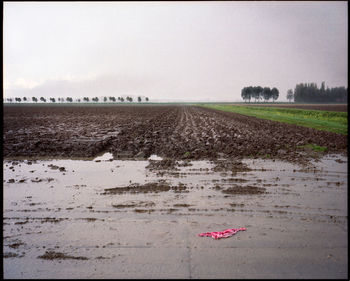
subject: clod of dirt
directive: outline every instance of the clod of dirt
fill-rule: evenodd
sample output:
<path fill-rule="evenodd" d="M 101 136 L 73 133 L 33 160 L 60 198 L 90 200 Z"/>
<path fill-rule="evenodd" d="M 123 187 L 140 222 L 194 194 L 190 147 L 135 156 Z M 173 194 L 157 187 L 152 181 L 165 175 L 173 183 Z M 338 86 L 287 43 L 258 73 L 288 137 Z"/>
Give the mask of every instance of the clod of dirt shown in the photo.
<path fill-rule="evenodd" d="M 58 223 L 64 220 L 66 220 L 69 218 L 52 218 L 46 217 L 48 218 L 43 218 L 41 219 L 41 223 L 48 222 L 54 223 Z"/>
<path fill-rule="evenodd" d="M 9 247 L 13 249 L 17 249 L 19 246 L 24 245 L 26 245 L 24 243 L 20 242 L 16 242 L 7 246 L 9 246 Z"/>
<path fill-rule="evenodd" d="M 155 206 L 155 203 L 151 201 L 128 201 L 121 204 L 115 204 L 117 205 L 112 204 L 113 207 L 116 208 L 124 208 L 141 207 L 151 207 Z"/>
<path fill-rule="evenodd" d="M 172 213 L 177 211 L 179 210 L 174 208 L 171 208 L 167 209 L 168 214 L 169 213 Z"/>
<path fill-rule="evenodd" d="M 244 207 L 244 204 L 243 203 L 237 204 L 239 203 L 230 203 L 230 206 L 233 207 Z"/>
<path fill-rule="evenodd" d="M 178 170 L 176 167 L 177 162 L 173 159 L 164 159 L 162 160 L 150 160 L 149 159 L 150 163 L 146 168 L 152 170 L 170 170 L 168 169 L 174 170 Z"/>
<path fill-rule="evenodd" d="M 16 222 L 15 225 L 25 224 L 29 222 L 28 219 L 27 221 L 21 222 Z"/>
<path fill-rule="evenodd" d="M 193 205 L 182 203 L 178 203 L 180 204 L 175 204 L 172 206 L 177 207 L 188 207 Z"/>
<path fill-rule="evenodd" d="M 180 182 L 178 186 L 171 186 L 167 184 L 164 182 L 158 182 L 154 183 L 148 183 L 144 185 L 134 184 L 132 184 L 126 187 L 118 187 L 105 189 L 105 192 L 100 194 L 102 195 L 111 194 L 119 194 L 128 192 L 131 193 L 143 193 L 154 192 L 156 193 L 161 192 L 165 192 L 171 190 L 175 192 L 186 192 L 187 187 L 183 184 L 181 183 Z"/>
<path fill-rule="evenodd" d="M 264 188 L 253 186 L 242 186 L 234 185 L 230 187 L 221 191 L 226 194 L 259 194 L 266 193 L 266 189 Z M 219 189 L 218 187 L 217 189 Z"/>
<path fill-rule="evenodd" d="M 53 170 L 55 170 L 59 169 L 59 166 L 51 164 L 49 164 L 48 167 L 49 167 Z"/>
<path fill-rule="evenodd" d="M 58 170 L 57 169 L 62 172 L 67 170 L 64 169 L 66 168 L 64 167 L 60 167 L 56 165 L 50 164 L 47 166 L 54 170 Z"/>
<path fill-rule="evenodd" d="M 18 254 L 10 252 L 6 252 L 3 254 L 3 258 L 7 258 L 18 257 Z"/>
<path fill-rule="evenodd" d="M 60 259 L 69 259 L 84 260 L 88 260 L 88 258 L 87 257 L 77 256 L 79 257 L 71 256 L 67 255 L 63 253 L 51 251 L 46 251 L 44 255 L 38 256 L 37 258 L 49 260 Z"/>
<path fill-rule="evenodd" d="M 245 164 L 238 160 L 217 160 L 213 161 L 215 165 L 212 169 L 212 171 L 217 172 L 226 172 L 231 171 L 232 173 L 243 172 L 251 171 L 251 169 Z"/>
<path fill-rule="evenodd" d="M 14 183 L 16 181 L 14 179 L 10 179 L 9 178 L 8 183 Z"/>
<path fill-rule="evenodd" d="M 148 213 L 156 211 L 153 209 L 134 209 L 134 212 L 141 213 L 147 213 L 148 211 Z"/>
<path fill-rule="evenodd" d="M 226 178 L 222 179 L 221 180 L 221 181 L 226 182 L 246 182 L 249 180 L 238 178 L 230 178 L 224 179 Z"/>
<path fill-rule="evenodd" d="M 85 220 L 89 222 L 93 222 L 97 220 L 96 218 L 83 218 L 81 219 Z"/>
<path fill-rule="evenodd" d="M 42 182 L 42 179 L 36 178 L 35 179 L 31 179 L 32 182 Z"/>
<path fill-rule="evenodd" d="M 21 242 L 20 242 L 16 243 L 15 243 L 8 245 L 10 248 L 16 249 L 20 246 L 25 244 Z"/>

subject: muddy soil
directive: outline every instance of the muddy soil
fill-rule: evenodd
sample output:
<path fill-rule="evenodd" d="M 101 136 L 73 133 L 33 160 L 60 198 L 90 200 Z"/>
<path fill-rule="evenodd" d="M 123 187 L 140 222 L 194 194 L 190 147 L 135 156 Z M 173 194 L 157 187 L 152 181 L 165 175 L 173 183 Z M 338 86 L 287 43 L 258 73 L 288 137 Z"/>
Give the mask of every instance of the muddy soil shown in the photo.
<path fill-rule="evenodd" d="M 89 258 L 83 257 L 78 257 L 67 255 L 63 253 L 51 251 L 46 251 L 44 255 L 38 256 L 38 258 L 43 259 L 49 260 L 60 259 L 58 260 L 65 259 L 71 259 L 82 260 L 86 260 Z"/>
<path fill-rule="evenodd" d="M 347 137 L 336 134 L 230 113 L 190 106 L 4 106 L 3 153 L 3 196 L 3 261 L 5 278 L 126 278 L 228 278 L 347 278 L 348 251 L 347 234 Z M 243 227 L 248 231 L 218 241 L 208 238 L 198 237 L 198 233 Z M 326 153 L 315 152 L 299 147 L 309 143 L 328 147 Z"/>
<path fill-rule="evenodd" d="M 101 193 L 101 195 L 117 194 L 126 193 L 126 192 L 131 193 L 151 193 L 166 192 L 170 190 L 172 190 L 175 192 L 185 192 L 186 190 L 186 186 L 180 183 L 178 186 L 171 186 L 163 181 L 158 181 L 160 182 L 155 182 L 149 183 L 142 185 L 138 184 L 134 184 L 124 187 L 117 187 L 105 189 L 105 192 Z"/>
<path fill-rule="evenodd" d="M 95 157 L 104 152 L 112 153 L 114 159 L 125 159 L 132 158 L 145 159 L 154 154 L 164 158 L 197 160 L 206 159 L 254 157 L 265 157 L 293 161 L 305 161 L 311 154 L 301 150 L 300 146 L 311 143 L 328 147 L 327 153 L 347 153 L 347 136 L 267 120 L 192 106 L 48 106 L 38 106 L 4 106 L 3 153 L 5 158 L 24 157 L 31 157 L 35 159 L 42 157 Z"/>

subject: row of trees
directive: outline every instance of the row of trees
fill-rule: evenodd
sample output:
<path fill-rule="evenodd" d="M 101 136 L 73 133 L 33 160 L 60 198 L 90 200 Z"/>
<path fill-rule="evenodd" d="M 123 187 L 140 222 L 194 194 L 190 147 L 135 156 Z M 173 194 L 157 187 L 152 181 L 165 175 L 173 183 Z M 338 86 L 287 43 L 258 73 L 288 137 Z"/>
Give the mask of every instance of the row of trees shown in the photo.
<path fill-rule="evenodd" d="M 119 102 L 124 102 L 125 100 L 123 97 L 118 97 L 117 99 L 114 97 L 104 97 L 102 102 L 108 102 L 106 101 L 114 102 L 118 101 Z M 62 98 L 57 98 L 58 102 L 73 102 L 73 98 L 71 97 L 67 97 L 66 99 Z M 85 97 L 81 100 L 80 98 L 76 99 L 77 102 L 82 102 L 80 101 L 86 102 L 90 102 L 90 97 Z M 92 103 L 93 102 L 99 102 L 99 97 L 97 97 L 91 98 Z M 128 96 L 126 97 L 126 101 L 133 102 L 133 98 Z M 32 97 L 31 101 L 35 102 L 38 102 L 38 99 L 36 97 Z M 57 99 L 53 98 L 49 98 L 50 102 L 55 103 Z M 17 102 L 21 102 L 22 100 L 21 98 L 17 97 L 14 100 Z M 47 101 L 44 97 L 40 97 L 40 101 L 45 102 Z M 30 98 L 23 97 L 23 101 L 30 101 Z M 13 102 L 12 98 L 6 98 L 7 102 Z M 138 97 L 138 102 L 142 101 L 142 97 Z M 146 103 L 147 101 L 148 103 L 149 99 L 147 96 L 145 99 Z"/>
<path fill-rule="evenodd" d="M 333 88 L 325 87 L 325 82 L 322 82 L 321 86 L 322 87 L 318 88 L 316 83 L 303 83 L 297 84 L 295 88 L 294 93 L 292 89 L 287 90 L 287 98 L 290 102 L 294 98 L 294 102 L 301 103 L 305 102 L 309 103 L 310 102 L 325 103 L 332 102 L 347 103 L 348 89 L 344 87 L 337 87 Z"/>
<path fill-rule="evenodd" d="M 255 86 L 250 86 L 248 87 L 244 87 L 241 91 L 241 96 L 245 102 L 249 101 L 249 103 L 253 97 L 258 103 L 260 99 L 264 99 L 265 102 L 272 98 L 273 102 L 278 99 L 279 95 L 279 90 L 275 87 L 271 89 L 268 87 Z"/>

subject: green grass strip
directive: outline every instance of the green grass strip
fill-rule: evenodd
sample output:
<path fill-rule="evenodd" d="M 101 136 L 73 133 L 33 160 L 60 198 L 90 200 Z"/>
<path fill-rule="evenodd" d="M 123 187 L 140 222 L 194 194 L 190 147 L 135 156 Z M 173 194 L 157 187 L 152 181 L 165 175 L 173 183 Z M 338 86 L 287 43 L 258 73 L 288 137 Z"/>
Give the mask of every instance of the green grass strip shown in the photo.
<path fill-rule="evenodd" d="M 309 110 L 289 108 L 265 107 L 261 107 L 237 105 L 226 105 L 211 104 L 207 105 L 199 105 L 208 108 L 237 113 L 244 115 L 257 117 L 258 118 L 265 119 L 307 127 L 313 128 L 319 130 L 338 133 L 344 135 L 348 135 L 347 123 L 348 125 L 348 116 L 347 112 L 322 111 L 320 110 Z"/>

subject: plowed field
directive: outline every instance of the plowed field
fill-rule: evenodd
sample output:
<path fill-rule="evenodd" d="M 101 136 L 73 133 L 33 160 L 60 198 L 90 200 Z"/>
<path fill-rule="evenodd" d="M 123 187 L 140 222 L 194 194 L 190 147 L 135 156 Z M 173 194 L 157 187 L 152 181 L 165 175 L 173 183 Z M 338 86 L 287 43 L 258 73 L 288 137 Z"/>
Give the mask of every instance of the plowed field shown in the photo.
<path fill-rule="evenodd" d="M 328 152 L 344 152 L 347 148 L 347 136 L 255 118 L 232 113 L 218 111 L 192 106 L 79 106 L 8 106 L 4 106 L 3 157 L 93 157 L 105 152 L 111 152 L 115 158 L 146 158 L 153 154 L 163 157 L 179 159 L 214 159 L 220 157 L 231 158 L 253 156 L 264 156 L 292 160 L 300 160 L 305 157 L 305 152 L 300 151 L 299 147 L 311 143 L 327 147 Z"/>
<path fill-rule="evenodd" d="M 191 106 L 149 105 L 43 105 L 4 106 L 3 125 L 3 256 L 4 279 L 93 278 L 131 279 L 212 278 L 228 279 L 283 278 L 346 278 L 348 274 L 347 136 L 207 108 Z M 247 230 L 228 238 L 215 240 L 197 234 L 243 227 Z M 327 148 L 326 152 L 313 151 L 314 146 L 305 144 L 316 144 Z"/>

